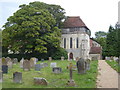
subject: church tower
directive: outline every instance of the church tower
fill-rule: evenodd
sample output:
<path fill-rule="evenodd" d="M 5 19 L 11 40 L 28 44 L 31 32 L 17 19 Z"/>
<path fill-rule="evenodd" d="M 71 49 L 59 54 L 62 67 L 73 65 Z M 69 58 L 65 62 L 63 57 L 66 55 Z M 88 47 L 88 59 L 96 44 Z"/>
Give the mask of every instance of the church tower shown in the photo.
<path fill-rule="evenodd" d="M 74 16 L 72 17 L 67 17 L 65 21 L 64 20 L 64 25 L 62 29 L 62 33 L 61 46 L 63 48 L 65 48 L 68 53 L 68 60 L 74 59 L 75 61 L 76 59 L 77 58 L 81 58 L 79 57 L 85 58 L 83 59 L 89 58 L 90 46 L 89 39 L 90 41 L 90 35 L 91 33 L 87 26 L 85 24 L 79 16 Z"/>

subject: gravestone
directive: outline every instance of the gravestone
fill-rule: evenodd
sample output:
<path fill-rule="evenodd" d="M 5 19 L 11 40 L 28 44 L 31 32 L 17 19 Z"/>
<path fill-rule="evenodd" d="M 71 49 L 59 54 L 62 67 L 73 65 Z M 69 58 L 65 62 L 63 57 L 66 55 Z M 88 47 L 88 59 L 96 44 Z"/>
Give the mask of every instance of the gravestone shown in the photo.
<path fill-rule="evenodd" d="M 9 69 L 12 68 L 13 64 L 11 60 L 10 59 L 7 63 Z"/>
<path fill-rule="evenodd" d="M 36 62 L 34 58 L 31 58 L 30 61 L 30 67 L 33 68 L 34 68 L 35 64 L 35 62 Z"/>
<path fill-rule="evenodd" d="M 2 61 L 2 65 L 7 65 L 7 62 L 5 58 L 3 56 Z"/>
<path fill-rule="evenodd" d="M 10 61 L 12 60 L 10 59 L 12 58 L 8 57 L 6 58 L 5 58 L 7 62 Z"/>
<path fill-rule="evenodd" d="M 59 67 L 53 67 L 52 69 L 53 73 L 57 73 L 55 74 L 59 73 L 62 73 L 62 69 Z"/>
<path fill-rule="evenodd" d="M 50 67 L 52 67 L 52 68 L 57 66 L 57 63 L 55 61 L 54 63 L 50 63 Z"/>
<path fill-rule="evenodd" d="M 44 63 L 40 63 L 40 67 L 42 68 L 46 67 L 44 65 Z"/>
<path fill-rule="evenodd" d="M 3 80 L 3 75 L 1 69 L 0 72 L 0 84 Z"/>
<path fill-rule="evenodd" d="M 83 58 L 81 58 L 77 61 L 76 65 L 77 64 L 78 73 L 80 74 L 84 74 L 86 70 L 85 69 L 85 62 Z"/>
<path fill-rule="evenodd" d="M 63 55 L 61 58 L 61 61 L 65 60 L 64 59 Z"/>
<path fill-rule="evenodd" d="M 75 83 L 73 79 L 72 78 L 72 63 L 70 63 L 69 67 L 68 67 L 70 71 L 69 76 L 70 74 L 70 81 L 69 79 L 67 85 L 70 86 L 75 86 Z"/>
<path fill-rule="evenodd" d="M 48 83 L 46 79 L 44 78 L 34 77 L 34 84 L 37 85 L 48 85 Z"/>
<path fill-rule="evenodd" d="M 14 73 L 13 74 L 13 82 L 18 83 L 22 83 L 22 73 L 20 72 L 16 72 Z"/>
<path fill-rule="evenodd" d="M 13 64 L 17 64 L 18 63 L 18 59 L 16 58 L 13 59 Z"/>
<path fill-rule="evenodd" d="M 30 71 L 30 61 L 26 60 L 24 60 L 23 65 L 23 70 L 26 71 Z"/>
<path fill-rule="evenodd" d="M 42 62 L 44 62 L 44 59 L 41 59 Z"/>
<path fill-rule="evenodd" d="M 24 58 L 22 58 L 20 62 L 20 68 L 24 68 L 23 67 Z"/>
<path fill-rule="evenodd" d="M 86 59 L 85 64 L 85 68 L 86 70 L 90 70 L 90 59 Z"/>
<path fill-rule="evenodd" d="M 7 75 L 8 71 L 8 66 L 6 65 L 2 65 L 2 71 L 4 75 L 6 73 Z"/>
<path fill-rule="evenodd" d="M 35 64 L 35 71 L 40 71 L 41 67 L 40 64 Z"/>
<path fill-rule="evenodd" d="M 49 57 L 49 61 L 52 61 L 52 57 Z"/>

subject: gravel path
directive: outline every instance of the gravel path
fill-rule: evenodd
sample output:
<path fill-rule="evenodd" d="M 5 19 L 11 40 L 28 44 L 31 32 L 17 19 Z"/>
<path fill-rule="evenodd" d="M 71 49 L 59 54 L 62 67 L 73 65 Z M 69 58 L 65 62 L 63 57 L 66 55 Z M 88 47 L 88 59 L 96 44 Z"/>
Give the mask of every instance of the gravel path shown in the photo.
<path fill-rule="evenodd" d="M 105 61 L 106 60 L 99 60 L 98 63 L 98 73 L 99 73 L 97 77 L 97 88 L 118 88 L 118 73 L 108 65 Z"/>

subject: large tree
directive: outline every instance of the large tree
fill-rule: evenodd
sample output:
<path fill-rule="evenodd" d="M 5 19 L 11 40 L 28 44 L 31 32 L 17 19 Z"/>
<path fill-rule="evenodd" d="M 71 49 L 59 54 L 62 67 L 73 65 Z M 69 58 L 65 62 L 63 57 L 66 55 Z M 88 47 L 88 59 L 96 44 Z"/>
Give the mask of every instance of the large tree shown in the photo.
<path fill-rule="evenodd" d="M 21 10 L 20 8 L 17 12 L 15 12 L 13 16 L 12 16 L 7 19 L 7 23 L 4 26 L 5 29 L 3 31 L 3 47 L 12 51 L 15 53 L 19 52 L 20 53 L 33 53 L 37 52 L 42 53 L 46 53 L 52 50 L 53 49 L 60 48 L 61 31 L 58 27 L 58 26 L 60 27 L 62 19 L 64 18 L 64 9 L 57 5 L 51 5 L 39 2 L 34 2 L 27 5 L 20 5 Z M 58 13 L 59 11 L 59 15 Z"/>

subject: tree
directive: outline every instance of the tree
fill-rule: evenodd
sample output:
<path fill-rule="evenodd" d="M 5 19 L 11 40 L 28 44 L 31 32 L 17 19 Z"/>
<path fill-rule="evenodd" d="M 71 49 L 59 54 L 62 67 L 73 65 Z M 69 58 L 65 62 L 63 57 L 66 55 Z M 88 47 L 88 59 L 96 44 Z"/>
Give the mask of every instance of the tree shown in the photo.
<path fill-rule="evenodd" d="M 117 50 L 118 48 L 117 45 L 118 47 L 117 43 L 117 39 L 116 35 L 117 35 L 116 29 L 115 29 L 111 26 L 110 25 L 109 30 L 107 36 L 106 42 L 107 56 L 117 56 Z"/>
<path fill-rule="evenodd" d="M 107 33 L 103 31 L 97 31 L 99 32 L 95 32 L 95 39 L 102 47 L 102 56 L 105 57 L 106 55 L 106 39 Z"/>
<path fill-rule="evenodd" d="M 5 47 L 14 52 L 15 53 L 19 52 L 20 53 L 38 53 L 36 52 L 42 53 L 46 53 L 52 49 L 53 48 L 55 49 L 59 47 L 60 43 L 61 35 L 61 30 L 59 29 L 58 28 L 56 24 L 57 22 L 61 22 L 62 19 L 61 19 L 57 21 L 55 18 L 57 16 L 53 16 L 54 12 L 53 11 L 53 15 L 46 7 L 50 7 L 51 6 L 47 4 L 43 3 L 39 2 L 34 2 L 27 5 L 20 5 L 20 9 L 12 16 L 7 19 L 7 23 L 4 26 L 5 29 L 3 31 L 3 47 Z M 61 10 L 61 18 L 63 14 L 63 13 Z M 55 4 L 53 9 L 54 11 L 55 6 L 57 7 Z M 40 6 L 43 7 L 43 8 L 40 8 Z M 44 5 L 44 4 L 45 4 L 45 8 Z"/>

